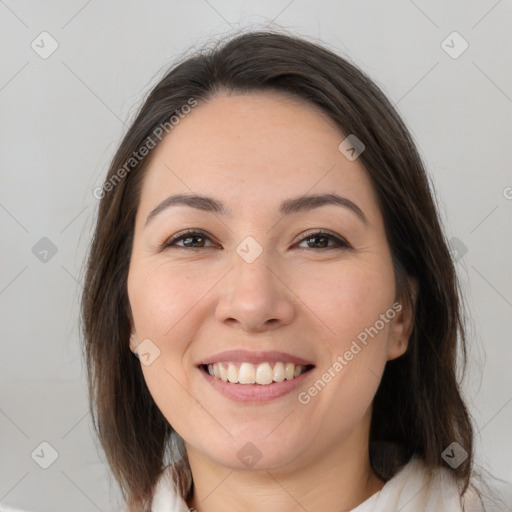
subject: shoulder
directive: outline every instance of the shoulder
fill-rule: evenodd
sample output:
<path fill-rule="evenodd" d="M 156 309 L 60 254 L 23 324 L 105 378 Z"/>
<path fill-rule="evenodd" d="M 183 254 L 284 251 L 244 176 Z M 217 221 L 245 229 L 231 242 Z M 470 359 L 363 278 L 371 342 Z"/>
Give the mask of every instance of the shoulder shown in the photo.
<path fill-rule="evenodd" d="M 452 472 L 443 467 L 429 469 L 421 458 L 413 457 L 383 486 L 376 501 L 376 510 L 413 510 L 417 512 L 463 512 L 459 488 Z"/>
<path fill-rule="evenodd" d="M 467 490 L 464 495 L 460 496 L 461 483 L 456 479 L 452 470 L 447 467 L 441 466 L 434 469 L 428 469 L 421 458 L 414 457 L 383 487 L 383 491 L 389 485 L 391 494 L 395 493 L 400 494 L 400 501 L 412 499 L 419 504 L 414 510 L 423 510 L 473 512 L 512 512 L 512 483 L 495 480 L 491 483 L 489 480 L 476 482 L 474 476 L 471 480 Z"/>
<path fill-rule="evenodd" d="M 191 475 L 189 471 L 183 471 L 183 465 L 179 461 L 165 467 L 161 472 L 154 486 L 151 499 L 150 512 L 190 512 L 190 510 L 177 488 L 176 482 L 180 482 L 183 488 L 189 489 L 192 484 Z M 126 504 L 119 512 L 130 512 Z"/>
<path fill-rule="evenodd" d="M 177 469 L 184 467 L 179 462 L 167 466 L 162 472 L 155 486 L 153 495 L 151 512 L 189 512 L 189 508 L 178 490 L 176 482 L 180 480 L 183 487 L 188 489 L 192 484 L 191 474 L 188 472 L 183 473 Z M 184 477 L 185 481 L 181 482 L 180 475 Z"/>

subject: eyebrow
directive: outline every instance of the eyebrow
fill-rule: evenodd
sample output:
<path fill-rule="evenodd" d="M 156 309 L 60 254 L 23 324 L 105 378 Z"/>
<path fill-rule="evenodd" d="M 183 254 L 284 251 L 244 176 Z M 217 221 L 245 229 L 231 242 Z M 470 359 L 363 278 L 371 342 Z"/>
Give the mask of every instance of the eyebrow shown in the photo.
<path fill-rule="evenodd" d="M 307 195 L 289 199 L 282 202 L 279 208 L 279 213 L 284 216 L 290 215 L 312 210 L 327 205 L 336 205 L 347 209 L 351 211 L 367 226 L 368 220 L 359 206 L 349 199 L 332 193 L 324 194 Z M 232 212 L 225 204 L 218 200 L 211 197 L 194 194 L 177 194 L 168 197 L 152 210 L 146 218 L 145 226 L 157 215 L 171 207 L 178 206 L 186 206 L 207 212 L 218 214 L 227 217 L 232 218 Z"/>

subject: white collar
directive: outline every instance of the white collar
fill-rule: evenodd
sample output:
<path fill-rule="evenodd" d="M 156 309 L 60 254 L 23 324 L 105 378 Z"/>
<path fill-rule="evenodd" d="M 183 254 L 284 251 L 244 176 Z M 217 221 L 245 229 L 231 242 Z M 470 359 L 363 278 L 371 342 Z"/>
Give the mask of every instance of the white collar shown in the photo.
<path fill-rule="evenodd" d="M 350 512 L 394 512 L 398 510 L 406 512 L 463 512 L 457 484 L 452 472 L 447 468 L 441 467 L 429 474 L 421 459 L 413 457 L 405 466 L 376 493 L 355 508 Z M 175 490 L 172 477 L 173 465 L 166 467 L 160 476 L 154 490 L 151 512 L 189 512 L 188 506 Z"/>

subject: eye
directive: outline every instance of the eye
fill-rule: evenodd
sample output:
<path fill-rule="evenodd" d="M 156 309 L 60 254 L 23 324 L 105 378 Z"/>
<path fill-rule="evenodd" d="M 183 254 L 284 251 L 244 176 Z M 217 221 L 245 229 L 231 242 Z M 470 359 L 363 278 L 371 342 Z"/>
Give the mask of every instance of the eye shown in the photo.
<path fill-rule="evenodd" d="M 318 232 L 308 233 L 301 235 L 299 245 L 305 242 L 308 243 L 309 249 L 326 249 L 345 248 L 350 249 L 351 247 L 345 240 L 327 231 L 316 231 Z M 188 249 L 199 249 L 208 247 L 205 242 L 211 238 L 203 232 L 198 230 L 186 230 L 175 235 L 169 239 L 162 245 L 162 249 L 172 247 L 176 247 Z M 183 245 L 179 245 L 178 242 L 183 242 Z M 333 244 L 329 245 L 330 240 Z M 215 247 L 215 245 L 211 245 L 210 247 Z"/>
<path fill-rule="evenodd" d="M 191 249 L 199 249 L 205 247 L 204 242 L 211 239 L 203 232 L 195 230 L 186 230 L 175 235 L 165 242 L 162 247 L 163 249 L 174 246 L 182 248 Z M 182 240 L 184 245 L 177 245 L 177 242 L 181 242 Z"/>
<path fill-rule="evenodd" d="M 307 233 L 300 236 L 301 242 L 299 243 L 307 242 L 309 246 L 308 248 L 331 249 L 340 248 L 352 248 L 346 241 L 339 237 L 327 231 L 317 231 L 319 232 Z M 334 245 L 328 246 L 329 240 L 335 243 Z M 316 247 L 313 246 L 316 244 Z"/>

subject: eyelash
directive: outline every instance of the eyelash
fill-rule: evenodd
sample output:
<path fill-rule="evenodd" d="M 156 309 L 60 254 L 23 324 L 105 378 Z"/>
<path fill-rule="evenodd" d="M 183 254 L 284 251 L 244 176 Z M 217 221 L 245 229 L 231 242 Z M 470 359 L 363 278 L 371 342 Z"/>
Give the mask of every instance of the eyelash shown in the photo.
<path fill-rule="evenodd" d="M 209 248 L 207 247 L 192 248 L 188 247 L 178 246 L 175 244 L 180 241 L 198 236 L 206 239 L 210 239 L 206 233 L 199 230 L 192 230 L 194 229 L 181 232 L 168 239 L 161 247 L 162 250 L 173 247 L 177 247 L 191 251 L 196 251 L 202 249 Z M 352 247 L 343 239 L 328 231 L 320 230 L 315 232 L 306 234 L 301 236 L 298 243 L 301 243 L 305 240 L 319 236 L 330 239 L 337 245 L 318 249 L 316 250 L 348 249 L 352 249 Z M 314 250 L 313 248 L 309 248 Z"/>

